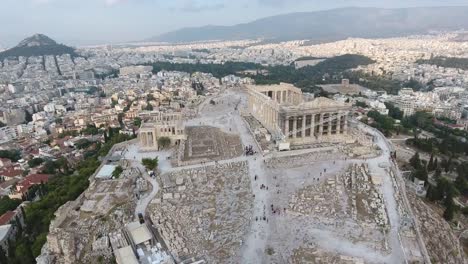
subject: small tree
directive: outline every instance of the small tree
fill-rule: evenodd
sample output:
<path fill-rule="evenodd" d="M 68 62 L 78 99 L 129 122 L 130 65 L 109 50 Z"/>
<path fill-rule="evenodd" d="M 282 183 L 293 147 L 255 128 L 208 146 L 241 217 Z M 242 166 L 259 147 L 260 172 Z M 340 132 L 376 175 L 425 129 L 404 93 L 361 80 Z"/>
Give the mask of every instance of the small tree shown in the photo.
<path fill-rule="evenodd" d="M 421 161 L 419 155 L 419 154 L 420 153 L 416 152 L 413 157 L 409 160 L 412 167 L 416 169 L 419 169 L 421 166 Z"/>
<path fill-rule="evenodd" d="M 162 149 L 164 149 L 170 146 L 171 142 L 170 138 L 168 137 L 159 137 L 157 141 L 158 142 L 158 146 Z"/>
<path fill-rule="evenodd" d="M 446 209 L 443 214 L 444 219 L 448 221 L 454 220 L 453 219 L 455 211 L 455 206 L 451 204 L 446 208 Z"/>
<path fill-rule="evenodd" d="M 445 172 L 448 173 L 450 171 L 452 163 L 452 156 L 450 156 L 449 159 L 445 165 Z"/>
<path fill-rule="evenodd" d="M 433 153 L 431 153 L 431 154 L 428 165 L 427 166 L 427 170 L 429 171 L 433 171 L 435 169 L 434 166 L 434 160 Z"/>
<path fill-rule="evenodd" d="M 140 127 L 142 122 L 142 119 L 140 117 L 136 117 L 134 120 L 133 125 L 134 123 L 134 126 Z"/>
<path fill-rule="evenodd" d="M 415 171 L 413 175 L 414 175 L 414 177 L 418 178 L 418 179 L 426 182 L 428 178 L 428 173 L 425 167 L 421 167 L 419 168 Z"/>
<path fill-rule="evenodd" d="M 124 115 L 126 114 L 122 113 L 119 113 L 118 116 L 118 121 L 121 127 L 123 127 L 124 126 L 123 121 Z"/>
<path fill-rule="evenodd" d="M 147 158 L 142 159 L 142 163 L 146 168 L 148 170 L 153 170 L 157 168 L 158 164 L 158 159 L 157 157 L 153 159 Z"/>
<path fill-rule="evenodd" d="M 434 177 L 436 180 L 440 178 L 441 176 L 442 171 L 441 168 L 437 167 L 435 171 Z"/>
<path fill-rule="evenodd" d="M 31 113 L 27 110 L 25 110 L 25 120 L 26 122 L 30 122 L 33 121 L 33 118 Z"/>
<path fill-rule="evenodd" d="M 6 255 L 6 253 L 3 249 L 3 247 L 0 247 L 0 263 L 8 263 L 8 259 Z"/>
<path fill-rule="evenodd" d="M 28 163 L 29 167 L 33 168 L 38 166 L 44 162 L 45 161 L 41 158 L 34 158 L 28 161 Z"/>
<path fill-rule="evenodd" d="M 114 170 L 112 174 L 113 177 L 117 179 L 117 177 L 118 179 L 123 171 L 123 168 L 121 166 L 117 166 Z"/>

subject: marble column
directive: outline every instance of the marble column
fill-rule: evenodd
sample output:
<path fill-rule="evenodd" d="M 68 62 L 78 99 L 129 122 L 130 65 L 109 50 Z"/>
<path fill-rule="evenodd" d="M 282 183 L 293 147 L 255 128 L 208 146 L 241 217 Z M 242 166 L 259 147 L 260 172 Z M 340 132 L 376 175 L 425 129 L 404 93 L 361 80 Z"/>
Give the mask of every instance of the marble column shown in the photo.
<path fill-rule="evenodd" d="M 273 127 L 273 111 L 272 107 L 269 107 L 269 116 L 270 114 L 269 121 L 270 127 Z"/>
<path fill-rule="evenodd" d="M 141 132 L 140 135 L 140 142 L 143 147 L 147 146 L 146 145 L 146 136 L 145 134 L 147 133 Z"/>
<path fill-rule="evenodd" d="M 315 131 L 315 114 L 312 114 L 311 117 L 311 127 L 310 136 L 313 137 L 314 137 Z"/>
<path fill-rule="evenodd" d="M 274 128 L 276 128 L 276 125 L 278 120 L 276 120 L 276 112 L 275 108 L 272 107 L 271 110 L 271 121 Z"/>
<path fill-rule="evenodd" d="M 150 144 L 149 133 L 147 132 L 145 132 L 145 146 L 151 147 Z"/>
<path fill-rule="evenodd" d="M 341 121 L 343 117 L 342 116 L 341 110 L 340 112 L 338 112 L 337 120 L 336 124 L 337 122 L 336 130 L 336 134 L 340 134 L 341 128 Z"/>
<path fill-rule="evenodd" d="M 323 134 L 323 124 L 324 118 L 323 113 L 318 114 L 320 115 L 319 131 L 319 137 L 321 138 Z"/>
<path fill-rule="evenodd" d="M 343 134 L 347 134 L 348 130 L 348 114 L 346 111 L 344 118 L 345 119 L 344 128 Z"/>
<path fill-rule="evenodd" d="M 268 121 L 270 129 L 272 126 L 272 122 L 273 124 L 272 119 L 273 119 L 272 116 L 273 116 L 272 111 L 272 109 L 269 105 L 268 109 L 269 117 Z"/>
<path fill-rule="evenodd" d="M 258 119 L 263 121 L 266 122 L 266 106 L 264 105 L 262 105 L 260 109 L 256 110 L 258 111 L 258 116 L 262 117 L 260 118 L 262 119 Z"/>
<path fill-rule="evenodd" d="M 306 132 L 305 134 L 306 130 L 306 115 L 303 115 L 302 126 L 302 131 L 301 135 L 303 139 L 304 138 L 306 137 Z"/>
<path fill-rule="evenodd" d="M 269 105 L 268 110 L 268 124 L 270 128 L 272 124 L 272 115 L 271 108 Z"/>
<path fill-rule="evenodd" d="M 268 106 L 268 122 L 270 125 L 271 128 L 273 125 L 273 111 L 270 106 L 269 108 Z"/>
<path fill-rule="evenodd" d="M 153 146 L 156 147 L 157 147 L 157 135 L 154 131 L 152 134 L 153 138 Z"/>
<path fill-rule="evenodd" d="M 152 147 L 151 137 L 148 131 L 146 135 L 147 145 L 148 147 Z"/>
<path fill-rule="evenodd" d="M 264 120 L 265 122 L 265 126 L 268 126 L 269 124 L 269 107 L 266 105 L 264 109 L 264 114 L 265 116 Z"/>
<path fill-rule="evenodd" d="M 285 126 L 284 130 L 285 128 L 284 134 L 286 138 L 289 138 L 289 116 L 286 116 L 285 119 Z"/>
<path fill-rule="evenodd" d="M 334 113 L 330 114 L 329 113 L 328 129 L 328 135 L 331 135 L 332 133 L 332 128 L 333 120 L 336 120 L 333 118 L 337 118 L 336 117 Z"/>
<path fill-rule="evenodd" d="M 294 116 L 293 119 L 293 138 L 296 138 L 297 134 L 297 116 Z"/>

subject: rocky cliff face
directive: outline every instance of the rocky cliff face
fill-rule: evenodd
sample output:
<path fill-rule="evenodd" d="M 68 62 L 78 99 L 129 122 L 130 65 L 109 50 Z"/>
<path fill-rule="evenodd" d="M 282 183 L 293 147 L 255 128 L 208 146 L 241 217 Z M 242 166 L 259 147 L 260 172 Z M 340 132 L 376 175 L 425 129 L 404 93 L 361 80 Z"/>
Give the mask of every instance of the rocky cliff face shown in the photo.
<path fill-rule="evenodd" d="M 57 45 L 57 42 L 56 42 L 47 36 L 42 34 L 36 34 L 32 36 L 27 38 L 22 41 L 16 46 L 17 48 L 22 47 L 31 47 L 40 46 L 53 45 Z"/>

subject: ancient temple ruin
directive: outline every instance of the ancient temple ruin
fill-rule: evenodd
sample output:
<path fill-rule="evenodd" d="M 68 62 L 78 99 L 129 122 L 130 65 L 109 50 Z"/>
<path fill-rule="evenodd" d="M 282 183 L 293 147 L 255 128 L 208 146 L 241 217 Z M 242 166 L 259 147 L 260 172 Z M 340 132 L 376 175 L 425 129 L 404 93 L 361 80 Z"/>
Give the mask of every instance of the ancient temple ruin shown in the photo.
<path fill-rule="evenodd" d="M 314 98 L 303 94 L 301 90 L 290 84 L 282 83 L 278 85 L 250 85 L 247 87 L 249 96 L 249 112 L 254 117 L 270 132 L 274 139 L 278 141 L 288 142 L 292 145 L 305 145 L 320 142 L 332 142 L 339 141 L 343 135 L 347 135 L 348 125 L 348 115 L 351 109 L 350 105 L 323 97 Z"/>

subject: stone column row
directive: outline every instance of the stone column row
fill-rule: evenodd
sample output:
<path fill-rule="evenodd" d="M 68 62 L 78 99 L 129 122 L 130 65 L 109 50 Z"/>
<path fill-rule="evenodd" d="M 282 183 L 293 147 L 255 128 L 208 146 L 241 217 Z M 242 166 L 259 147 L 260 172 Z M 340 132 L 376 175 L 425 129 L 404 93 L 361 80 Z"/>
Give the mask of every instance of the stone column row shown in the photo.
<path fill-rule="evenodd" d="M 287 138 L 297 138 L 299 129 L 298 125 L 301 124 L 300 138 L 309 137 L 313 137 L 315 133 L 315 118 L 317 114 L 312 114 L 310 115 L 302 115 L 302 122 L 298 123 L 299 116 L 286 116 L 284 123 L 284 133 Z M 324 132 L 328 135 L 332 135 L 332 129 L 334 121 L 336 124 L 336 134 L 347 134 L 347 126 L 348 120 L 347 113 L 339 112 L 337 113 L 322 113 L 318 114 L 320 117 L 319 131 L 317 136 L 320 137 L 322 136 Z M 307 116 L 311 117 L 310 123 L 311 124 L 307 125 Z M 324 123 L 325 119 L 325 114 L 328 114 L 328 118 L 329 120 Z M 306 131 L 310 129 L 310 134 L 306 137 Z M 324 131 L 324 124 L 327 124 L 327 131 Z M 342 130 L 341 123 L 344 118 L 344 125 Z M 292 118 L 292 129 L 290 129 L 290 121 Z"/>
<path fill-rule="evenodd" d="M 139 133 L 140 143 L 143 147 L 155 147 L 157 142 L 156 135 L 155 131 L 147 132 L 144 131 Z"/>
<path fill-rule="evenodd" d="M 281 90 L 283 91 L 271 91 L 272 95 L 271 99 L 281 104 L 287 102 L 289 103 L 293 101 L 289 98 L 291 98 L 290 91 L 286 90 Z M 270 91 L 265 92 L 268 94 Z"/>
<path fill-rule="evenodd" d="M 260 110 L 262 111 L 261 115 L 264 123 L 264 126 L 268 128 L 275 129 L 277 122 L 277 112 L 275 108 L 267 104 Z"/>

